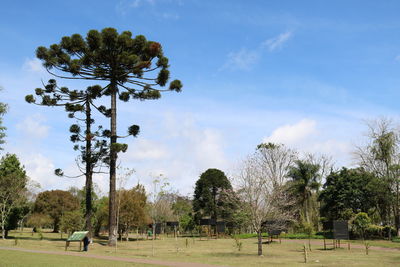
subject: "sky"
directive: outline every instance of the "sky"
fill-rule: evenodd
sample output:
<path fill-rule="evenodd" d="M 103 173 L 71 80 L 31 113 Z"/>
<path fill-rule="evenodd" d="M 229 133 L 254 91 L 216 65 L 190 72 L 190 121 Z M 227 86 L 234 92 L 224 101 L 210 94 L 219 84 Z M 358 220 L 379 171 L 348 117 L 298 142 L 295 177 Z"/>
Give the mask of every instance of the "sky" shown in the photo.
<path fill-rule="evenodd" d="M 0 85 L 3 89 L 0 93 L 0 101 L 9 104 L 9 110 L 3 119 L 7 130 L 7 141 L 1 154 L 16 153 L 25 167 L 29 177 L 41 185 L 41 190 L 66 189 L 72 186 L 83 187 L 84 179 L 57 178 L 53 173 L 55 168 L 61 168 L 71 175 L 78 173 L 75 163 L 76 154 L 69 139 L 68 129 L 72 121 L 62 109 L 37 106 L 25 103 L 24 97 L 51 77 L 42 67 L 35 55 L 35 48 L 59 42 L 62 36 L 78 33 L 84 35 L 90 30 L 114 27 L 120 32 L 127 30 L 162 44 L 164 53 L 169 59 L 172 79 L 181 79 L 184 86 L 181 93 L 167 92 L 157 101 L 132 101 L 118 104 L 118 131 L 124 133 L 130 124 L 140 124 L 141 130 L 139 137 L 124 140 L 129 146 L 128 152 L 119 156 L 121 167 L 136 170 L 122 186 L 129 188 L 139 182 L 145 184 L 150 192 L 151 181 L 161 174 L 168 179 L 171 188 L 185 195 L 192 196 L 195 182 L 207 168 L 219 168 L 232 177 L 242 159 L 254 152 L 257 145 L 263 142 L 281 143 L 302 153 L 326 154 L 333 158 L 337 166 L 354 166 L 353 150 L 365 142 L 365 121 L 385 117 L 398 122 L 400 89 L 400 36 L 399 1 L 263 1 L 140 0 L 102 1 L 12 1 L 4 0 L 0 9 Z M 103 194 L 108 192 L 108 175 L 98 175 L 93 179 Z M 72 88 L 85 88 L 93 83 L 58 80 L 58 84 Z"/>

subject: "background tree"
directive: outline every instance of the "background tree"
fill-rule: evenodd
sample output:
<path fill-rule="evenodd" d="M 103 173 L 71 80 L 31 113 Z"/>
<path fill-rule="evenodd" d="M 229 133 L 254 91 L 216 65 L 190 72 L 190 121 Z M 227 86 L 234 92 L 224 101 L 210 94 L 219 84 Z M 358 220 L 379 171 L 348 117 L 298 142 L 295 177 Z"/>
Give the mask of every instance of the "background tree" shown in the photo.
<path fill-rule="evenodd" d="M 4 139 L 6 135 L 5 133 L 6 127 L 3 126 L 3 117 L 4 115 L 7 111 L 7 105 L 4 103 L 0 102 L 0 150 L 2 150 L 3 149 L 1 145 L 3 145 L 5 143 Z M 1 86 L 0 88 L 0 92 L 2 90 Z"/>
<path fill-rule="evenodd" d="M 223 202 L 221 198 L 225 190 L 232 190 L 232 186 L 225 173 L 220 170 L 216 169 L 209 169 L 202 173 L 197 181 L 195 187 L 193 202 L 193 208 L 195 215 L 196 221 L 203 217 L 208 216 L 216 221 L 219 217 L 223 218 L 223 214 L 224 206 L 228 205 L 228 203 Z"/>
<path fill-rule="evenodd" d="M 290 167 L 289 171 L 288 176 L 292 179 L 289 186 L 292 193 L 297 199 L 302 211 L 300 214 L 302 219 L 308 224 L 311 224 L 312 220 L 311 219 L 312 213 L 316 208 L 316 195 L 320 186 L 319 182 L 319 174 L 320 166 L 301 160 L 295 161 L 295 166 Z"/>
<path fill-rule="evenodd" d="M 194 214 L 192 206 L 192 200 L 187 197 L 177 195 L 174 202 L 171 207 L 173 213 L 177 218 L 179 222 L 179 227 L 181 231 L 191 231 L 195 228 L 196 222 L 195 224 Z"/>
<path fill-rule="evenodd" d="M 257 146 L 258 153 L 260 154 L 260 160 L 262 160 L 267 172 L 266 175 L 268 175 L 272 182 L 274 187 L 279 187 L 283 185 L 287 181 L 289 168 L 291 167 L 296 159 L 297 155 L 295 151 L 291 149 L 286 147 L 282 144 L 267 143 L 263 143 Z"/>
<path fill-rule="evenodd" d="M 147 198 L 145 189 L 143 185 L 138 184 L 138 185 L 129 190 L 121 189 L 118 193 L 118 197 L 120 198 L 119 217 L 119 221 L 118 229 L 121 239 L 124 233 L 128 241 L 128 234 L 132 227 L 139 227 L 149 221 L 149 219 L 146 210 L 147 202 Z"/>
<path fill-rule="evenodd" d="M 256 153 L 250 156 L 243 162 L 238 174 L 236 177 L 236 181 L 238 188 L 238 193 L 242 201 L 241 209 L 245 210 L 249 216 L 252 227 L 257 234 L 258 240 L 258 255 L 262 255 L 262 229 L 265 222 L 268 221 L 271 228 L 283 228 L 287 221 L 293 218 L 292 210 L 285 208 L 291 205 L 291 201 L 288 194 L 287 194 L 282 186 L 281 187 L 277 186 L 275 177 L 270 175 L 271 171 L 267 168 L 272 165 L 265 165 L 262 155 L 259 150 Z"/>
<path fill-rule="evenodd" d="M 61 219 L 60 224 L 61 231 L 66 233 L 69 235 L 73 233 L 75 231 L 81 231 L 84 226 L 83 214 L 82 214 L 81 210 L 75 210 L 73 211 L 68 211 L 64 213 Z"/>
<path fill-rule="evenodd" d="M 321 215 L 325 217 L 329 220 L 349 220 L 353 214 L 360 212 L 368 213 L 375 208 L 377 208 L 376 195 L 379 192 L 377 186 L 378 179 L 373 174 L 362 169 L 349 169 L 343 168 L 339 171 L 333 172 L 328 176 L 321 193 L 319 197 L 322 203 L 321 211 Z"/>
<path fill-rule="evenodd" d="M 383 119 L 385 118 L 367 123 L 368 129 L 367 137 L 369 142 L 363 147 L 358 147 L 356 153 L 360 166 L 376 175 L 381 181 L 380 185 L 385 185 L 386 189 L 383 198 L 380 199 L 382 205 L 379 205 L 380 213 L 383 224 L 389 226 L 395 224 L 397 230 L 397 234 L 400 235 L 400 174 L 398 166 L 400 166 L 400 141 L 398 129 L 391 120 Z"/>
<path fill-rule="evenodd" d="M 64 36 L 59 44 L 53 44 L 49 48 L 39 47 L 36 52 L 37 57 L 43 61 L 43 65 L 51 73 L 59 77 L 70 79 L 80 79 L 102 81 L 107 83 L 100 92 L 101 95 L 111 96 L 110 109 L 103 107 L 99 109 L 110 115 L 110 177 L 109 245 L 115 245 L 117 236 L 116 215 L 116 167 L 117 153 L 122 150 L 126 150 L 126 145 L 118 144 L 117 123 L 117 97 L 125 102 L 132 98 L 143 100 L 160 98 L 162 91 L 181 91 L 182 85 L 178 79 L 171 82 L 168 89 L 163 89 L 169 79 L 168 58 L 164 56 L 160 43 L 147 40 L 142 34 L 132 38 L 132 32 L 125 31 L 120 34 L 114 28 L 105 28 L 100 32 L 93 30 L 89 31 L 85 39 L 80 34 L 74 34 L 70 37 Z M 150 75 L 159 69 L 158 75 L 151 77 Z M 128 131 L 139 129 L 135 128 Z"/>
<path fill-rule="evenodd" d="M 34 205 L 34 212 L 48 215 L 52 218 L 53 222 L 53 232 L 58 232 L 59 230 L 60 222 L 64 214 L 69 211 L 73 211 L 79 209 L 79 202 L 77 198 L 73 196 L 70 192 L 61 190 L 53 190 L 47 191 L 42 192 L 38 195 Z"/>
<path fill-rule="evenodd" d="M 24 168 L 19 161 L 15 154 L 7 154 L 1 158 L 0 165 L 0 221 L 2 232 L 2 238 L 5 239 L 7 234 L 7 230 L 11 228 L 12 223 L 10 221 L 12 213 L 16 216 L 12 217 L 15 219 L 17 215 L 18 209 L 23 206 L 26 202 L 26 189 L 27 179 L 26 172 Z"/>
<path fill-rule="evenodd" d="M 66 87 L 59 87 L 54 79 L 50 79 L 44 89 L 40 88 L 35 88 L 35 95 L 41 100 L 36 100 L 33 95 L 28 95 L 24 98 L 27 102 L 43 106 L 60 106 L 64 107 L 70 118 L 74 118 L 79 122 L 84 122 L 84 130 L 82 133 L 81 126 L 77 123 L 71 125 L 70 130 L 71 134 L 70 139 L 74 144 L 74 150 L 80 150 L 80 155 L 76 162 L 81 174 L 73 177 L 65 175 L 66 177 L 75 178 L 85 176 L 86 180 L 85 185 L 86 191 L 85 204 L 86 202 L 85 213 L 86 222 L 84 227 L 89 231 L 89 235 L 92 236 L 92 214 L 93 210 L 92 203 L 93 179 L 93 174 L 101 172 L 95 170 L 98 166 L 100 169 L 103 163 L 108 163 L 108 145 L 105 139 L 109 134 L 109 130 L 103 130 L 102 126 L 93 132 L 92 127 L 95 122 L 92 115 L 92 108 L 96 107 L 93 101 L 100 96 L 101 86 L 91 86 L 85 90 L 71 90 Z M 64 176 L 62 169 L 56 169 L 55 174 L 59 176 Z M 83 113 L 83 118 L 81 118 L 79 113 Z"/>
<path fill-rule="evenodd" d="M 100 236 L 100 232 L 102 228 L 107 226 L 108 224 L 108 209 L 109 211 L 108 205 L 109 201 L 108 197 L 104 196 L 98 200 L 94 202 L 95 209 L 94 216 L 94 224 L 93 222 L 94 228 L 94 235 L 98 237 Z"/>
<path fill-rule="evenodd" d="M 48 215 L 37 213 L 32 213 L 29 217 L 28 216 L 27 225 L 33 228 L 34 230 L 39 229 L 39 230 L 44 228 L 45 227 L 51 227 L 53 222 L 53 220 Z"/>

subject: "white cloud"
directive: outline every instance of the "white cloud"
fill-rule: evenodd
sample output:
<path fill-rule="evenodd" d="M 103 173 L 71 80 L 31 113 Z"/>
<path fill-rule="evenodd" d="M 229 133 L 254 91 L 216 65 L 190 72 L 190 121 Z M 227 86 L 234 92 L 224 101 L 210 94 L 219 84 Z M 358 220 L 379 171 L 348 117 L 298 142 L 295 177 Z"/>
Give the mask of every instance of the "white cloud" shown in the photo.
<path fill-rule="evenodd" d="M 287 42 L 291 37 L 292 36 L 292 32 L 288 31 L 268 40 L 264 41 L 262 45 L 268 48 L 268 50 L 272 52 L 274 50 L 282 48 L 283 44 Z"/>
<path fill-rule="evenodd" d="M 335 129 L 330 129 L 329 127 L 334 127 L 334 124 L 327 127 L 322 127 L 315 120 L 307 119 L 303 119 L 296 123 L 284 125 L 274 130 L 271 135 L 263 139 L 263 142 L 270 142 L 283 144 L 289 147 L 297 150 L 302 153 L 324 154 L 332 157 L 335 161 L 341 165 L 345 165 L 349 163 L 353 146 L 348 140 L 344 141 L 337 137 L 333 137 L 329 134 Z M 322 128 L 324 130 L 318 130 Z"/>
<path fill-rule="evenodd" d="M 138 138 L 133 141 L 133 146 L 129 146 L 129 148 L 127 154 L 127 158 L 130 158 L 136 160 L 157 160 L 165 158 L 168 156 L 166 149 L 162 147 L 162 145 L 156 142 L 143 138 Z"/>
<path fill-rule="evenodd" d="M 400 61 L 400 55 L 398 55 L 395 57 L 395 61 Z"/>
<path fill-rule="evenodd" d="M 171 187 L 179 189 L 182 194 L 193 193 L 192 188 L 201 173 L 210 168 L 217 168 L 226 171 L 229 166 L 229 163 L 224 152 L 224 139 L 221 133 L 215 129 L 201 127 L 191 114 L 179 115 L 170 112 L 162 120 L 161 128 L 157 131 L 165 133 L 162 137 L 158 136 L 151 140 L 144 136 L 140 136 L 132 141 L 126 154 L 121 154 L 121 162 L 123 166 L 128 166 L 136 170 L 135 177 L 131 178 L 127 186 L 133 186 L 139 180 L 149 188 L 151 188 L 151 184 L 152 176 L 162 173 L 171 183 Z"/>
<path fill-rule="evenodd" d="M 228 58 L 226 62 L 222 68 L 220 69 L 239 70 L 250 70 L 257 61 L 259 60 L 260 56 L 259 52 L 255 50 L 248 50 L 244 48 L 243 47 L 240 51 L 236 52 L 232 52 L 228 54 Z"/>
<path fill-rule="evenodd" d="M 31 59 L 26 59 L 23 65 L 23 70 L 24 70 L 35 73 L 44 73 L 45 71 L 44 67 L 43 67 L 41 62 L 39 59 L 35 58 Z"/>
<path fill-rule="evenodd" d="M 43 122 L 45 122 L 45 118 L 39 114 L 35 114 L 27 117 L 22 121 L 20 123 L 16 124 L 16 128 L 25 135 L 30 138 L 35 138 L 40 139 L 44 138 L 48 135 L 49 127 L 50 126 L 44 125 L 43 126 Z"/>
<path fill-rule="evenodd" d="M 282 143 L 288 145 L 295 144 L 316 133 L 316 121 L 308 119 L 304 119 L 294 124 L 288 124 L 280 127 L 273 131 L 271 135 L 265 138 L 264 138 L 263 142 L 267 142 Z"/>
<path fill-rule="evenodd" d="M 52 161 L 48 158 L 39 153 L 29 153 L 29 154 L 21 156 L 21 161 L 25 167 L 28 175 L 31 179 L 39 183 L 43 189 L 56 188 L 58 187 L 61 179 L 54 175 L 54 171 L 55 167 Z"/>

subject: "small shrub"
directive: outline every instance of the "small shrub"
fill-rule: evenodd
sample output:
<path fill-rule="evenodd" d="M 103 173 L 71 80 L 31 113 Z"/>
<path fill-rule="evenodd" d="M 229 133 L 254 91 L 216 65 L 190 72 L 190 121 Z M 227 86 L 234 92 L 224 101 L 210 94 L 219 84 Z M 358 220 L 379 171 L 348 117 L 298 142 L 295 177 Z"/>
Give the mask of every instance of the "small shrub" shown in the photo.
<path fill-rule="evenodd" d="M 238 237 L 234 237 L 235 243 L 235 245 L 239 252 L 240 251 L 241 251 L 243 243 L 242 243 Z"/>

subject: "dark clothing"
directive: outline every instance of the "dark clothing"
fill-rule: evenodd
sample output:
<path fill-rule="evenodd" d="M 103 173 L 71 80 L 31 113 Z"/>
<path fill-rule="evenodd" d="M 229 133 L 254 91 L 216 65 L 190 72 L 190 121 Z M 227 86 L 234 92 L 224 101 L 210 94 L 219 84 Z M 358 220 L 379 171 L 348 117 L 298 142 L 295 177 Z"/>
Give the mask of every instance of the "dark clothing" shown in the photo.
<path fill-rule="evenodd" d="M 83 251 L 88 251 L 88 247 L 90 243 L 89 238 L 86 236 L 83 240 L 83 242 L 84 246 Z"/>

